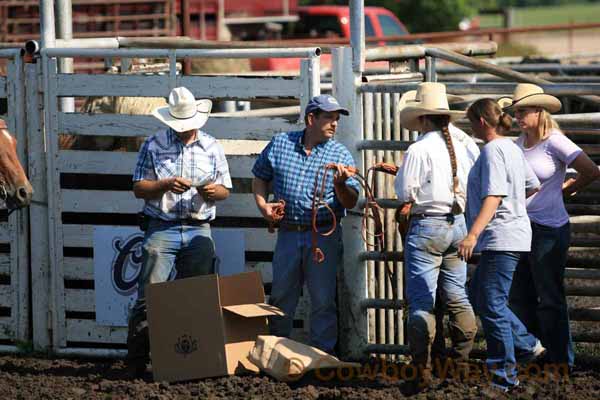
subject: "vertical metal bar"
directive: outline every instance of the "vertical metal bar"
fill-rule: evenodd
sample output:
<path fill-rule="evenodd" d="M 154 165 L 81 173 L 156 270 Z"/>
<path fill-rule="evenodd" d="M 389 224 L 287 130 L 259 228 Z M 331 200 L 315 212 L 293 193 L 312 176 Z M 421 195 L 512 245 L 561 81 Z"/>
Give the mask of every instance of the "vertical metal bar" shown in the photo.
<path fill-rule="evenodd" d="M 350 213 L 343 221 L 344 258 L 339 275 L 339 282 L 338 289 L 341 314 L 340 323 L 340 340 L 339 345 L 342 358 L 358 360 L 364 358 L 369 332 L 367 314 L 362 305 L 367 295 L 367 287 L 365 263 L 358 259 L 358 254 L 365 249 L 361 237 L 357 234 L 361 228 L 361 218 L 354 213 Z M 333 94 L 343 106 L 350 110 L 350 116 L 341 118 L 339 126 L 339 140 L 348 148 L 357 164 L 358 170 L 365 171 L 361 153 L 357 149 L 357 143 L 363 139 L 362 124 L 363 118 L 362 99 L 358 92 L 358 85 L 360 81 L 360 74 L 355 72 L 352 67 L 353 53 L 352 49 L 348 47 L 338 48 L 332 50 Z"/>
<path fill-rule="evenodd" d="M 171 90 L 178 86 L 177 65 L 176 51 L 175 49 L 171 49 L 170 51 L 169 49 L 169 58 L 168 56 L 169 64 L 169 81 L 170 85 L 169 89 Z"/>
<path fill-rule="evenodd" d="M 392 138 L 392 125 L 391 114 L 390 93 L 383 93 L 383 122 L 384 126 L 383 133 L 383 139 L 389 142 Z M 384 226 L 385 238 L 384 242 L 386 251 L 392 251 L 394 244 L 394 227 L 393 214 L 388 209 L 384 209 Z M 386 319 L 386 344 L 395 344 L 395 331 L 394 310 L 388 309 Z M 393 194 L 393 178 L 387 174 L 381 174 L 383 188 L 383 194 L 385 198 L 391 198 Z M 392 270 L 394 262 L 385 262 L 383 267 L 387 270 L 384 275 L 384 279 L 386 283 L 386 298 L 393 299 L 392 283 L 388 278 L 387 269 Z M 384 151 L 384 161 L 388 163 L 393 163 L 392 151 Z"/>
<path fill-rule="evenodd" d="M 375 93 L 375 140 L 383 140 L 382 98 L 382 93 Z M 380 261 L 376 263 L 377 283 L 377 298 L 381 299 L 385 299 L 385 276 L 384 263 Z M 379 309 L 377 312 L 378 323 L 377 321 L 378 334 L 377 343 L 384 344 L 386 339 L 386 326 L 385 322 L 386 318 L 386 309 Z M 381 198 L 383 195 L 381 180 L 377 178 L 375 190 L 376 197 Z M 378 149 L 375 153 L 375 162 L 382 162 L 384 152 Z"/>
<path fill-rule="evenodd" d="M 436 61 L 435 57 L 427 56 L 426 58 L 425 56 L 426 72 L 425 81 L 430 82 L 437 82 L 437 78 L 435 66 L 436 65 Z"/>
<path fill-rule="evenodd" d="M 372 140 L 374 137 L 373 131 L 374 125 L 373 100 L 373 93 L 364 93 L 364 134 L 365 140 Z M 375 287 L 375 261 L 368 261 L 367 264 L 368 294 L 368 298 L 375 298 L 376 296 Z M 375 309 L 370 308 L 368 311 L 369 335 L 369 343 L 376 343 L 377 339 L 376 334 L 376 316 Z M 370 166 L 374 164 L 374 158 L 373 149 L 364 151 L 365 166 Z M 373 243 L 373 238 L 367 237 L 368 246 L 372 247 Z M 369 221 L 369 231 L 372 232 L 373 222 Z"/>
<path fill-rule="evenodd" d="M 400 124 L 399 107 L 398 105 L 400 97 L 400 93 L 394 93 L 393 96 L 393 140 L 402 140 L 402 135 L 403 133 Z M 403 281 L 402 280 L 402 263 L 398 262 L 394 262 L 394 273 L 396 278 L 397 298 L 402 298 Z M 403 331 L 404 327 L 402 314 L 402 310 L 397 310 L 396 315 L 396 343 L 403 344 L 404 340 L 404 336 Z M 397 231 L 395 222 L 393 222 L 394 250 L 399 251 L 403 250 L 400 236 Z M 393 152 L 393 161 L 395 165 L 401 165 L 401 152 Z M 395 197 L 395 193 L 391 192 L 391 197 Z"/>
<path fill-rule="evenodd" d="M 130 70 L 131 66 L 131 58 L 124 57 L 122 58 L 121 59 L 121 70 L 120 70 L 122 74 L 126 73 Z"/>
<path fill-rule="evenodd" d="M 303 92 L 300 97 L 300 104 L 301 108 L 300 113 L 300 119 L 304 120 L 304 111 L 308 103 L 312 97 L 320 95 L 320 60 L 318 56 L 307 59 L 303 59 L 301 62 L 300 78 L 302 82 Z"/>
<path fill-rule="evenodd" d="M 55 22 L 54 13 L 53 0 L 40 0 L 39 11 L 40 9 L 41 39 L 41 48 L 48 48 L 55 46 L 56 33 L 55 35 Z"/>
<path fill-rule="evenodd" d="M 364 0 L 350 0 L 350 24 L 351 34 L 350 43 L 353 50 L 353 71 L 358 72 L 363 72 L 365 63 L 365 24 L 364 20 L 365 16 L 364 9 Z"/>
<path fill-rule="evenodd" d="M 35 222 L 37 228 L 30 231 L 31 273 L 31 295 L 33 342 L 34 349 L 41 351 L 47 350 L 50 345 L 48 318 L 50 299 L 50 285 L 49 278 L 50 268 L 48 254 L 48 212 L 47 201 L 45 143 L 41 115 L 43 108 L 41 102 L 42 84 L 41 63 L 35 64 L 26 64 L 26 78 L 27 132 L 29 152 L 29 178 L 34 190 L 33 197 L 34 202 L 29 207 L 31 220 Z"/>
<path fill-rule="evenodd" d="M 73 38 L 72 25 L 72 4 L 71 0 L 56 0 L 56 19 L 58 31 L 57 37 L 64 40 L 70 40 Z M 63 57 L 59 59 L 59 72 L 64 73 L 73 73 L 73 59 Z M 61 111 L 64 112 L 74 112 L 75 106 L 73 97 L 65 97 L 60 99 Z"/>

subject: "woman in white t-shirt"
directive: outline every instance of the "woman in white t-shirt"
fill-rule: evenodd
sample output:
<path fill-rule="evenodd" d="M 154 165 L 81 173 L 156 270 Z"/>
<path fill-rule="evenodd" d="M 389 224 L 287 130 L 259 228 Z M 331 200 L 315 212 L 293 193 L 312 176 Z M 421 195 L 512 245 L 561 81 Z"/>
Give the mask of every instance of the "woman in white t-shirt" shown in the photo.
<path fill-rule="evenodd" d="M 597 166 L 579 147 L 563 134 L 550 113 L 558 112 L 562 107 L 558 98 L 544 93 L 542 88 L 532 84 L 518 84 L 511 99 L 502 99 L 498 102 L 508 111 L 513 111 L 522 133 L 516 142 L 541 183 L 540 191 L 527 199 L 527 211 L 532 227 L 532 251 L 522 259 L 515 273 L 510 298 L 510 306 L 533 334 L 540 338 L 547 351 L 546 362 L 572 367 L 574 358 L 564 286 L 564 275 L 570 238 L 569 216 L 564 205 L 563 196 L 571 196 L 599 177 L 600 173 Z M 577 177 L 565 180 L 567 166 L 573 168 L 578 172 Z"/>

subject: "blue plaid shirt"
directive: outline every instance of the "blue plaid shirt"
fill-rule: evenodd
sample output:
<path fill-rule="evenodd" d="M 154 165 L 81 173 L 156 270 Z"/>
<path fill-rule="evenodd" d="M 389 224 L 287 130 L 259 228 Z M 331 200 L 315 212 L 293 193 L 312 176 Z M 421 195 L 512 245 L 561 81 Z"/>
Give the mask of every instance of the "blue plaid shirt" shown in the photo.
<path fill-rule="evenodd" d="M 311 224 L 311 213 L 316 174 L 319 174 L 319 186 L 322 178 L 322 167 L 329 163 L 338 163 L 350 166 L 355 166 L 354 160 L 346 147 L 333 139 L 329 140 L 314 147 L 309 156 L 305 153 L 302 141 L 305 131 L 295 131 L 280 134 L 274 137 L 262 152 L 253 166 L 252 173 L 258 178 L 268 182 L 273 181 L 273 190 L 276 201 L 282 199 L 286 202 L 284 222 L 292 224 L 298 224 L 307 225 Z M 326 183 L 324 200 L 335 212 L 338 218 L 345 216 L 345 209 L 335 195 L 333 180 L 334 171 L 329 170 Z M 332 219 L 324 207 L 319 207 L 317 218 L 318 223 L 327 223 Z M 358 181 L 354 178 L 349 178 L 345 183 L 359 193 L 360 187 Z"/>
<path fill-rule="evenodd" d="M 198 130 L 196 139 L 186 146 L 172 129 L 166 129 L 146 139 L 138 155 L 137 163 L 133 177 L 134 182 L 142 180 L 156 180 L 173 177 L 185 177 L 193 182 L 208 181 L 222 185 L 229 189 L 232 185 L 227 162 L 222 146 L 210 135 Z M 191 189 L 181 194 L 166 192 L 160 199 L 146 200 L 143 212 L 153 217 L 168 221 L 175 221 L 183 219 L 215 219 L 216 209 L 214 202 L 206 202 L 194 186 Z"/>

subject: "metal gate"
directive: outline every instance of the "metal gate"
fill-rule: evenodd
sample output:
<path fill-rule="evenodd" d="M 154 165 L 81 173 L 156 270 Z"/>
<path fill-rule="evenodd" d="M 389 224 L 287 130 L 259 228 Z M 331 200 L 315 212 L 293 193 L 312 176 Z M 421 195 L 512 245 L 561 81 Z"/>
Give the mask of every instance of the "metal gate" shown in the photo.
<path fill-rule="evenodd" d="M 28 244 L 29 222 L 27 209 L 16 211 L 7 218 L 7 210 L 3 207 L 0 211 L 0 350 L 14 351 L 20 345 L 28 340 L 30 332 L 29 319 L 29 261 Z M 0 50 L 0 59 L 5 63 L 7 72 L 5 76 L 0 76 L 0 99 L 6 99 L 7 109 L 7 116 L 6 121 L 10 132 L 14 135 L 18 142 L 17 152 L 23 166 L 27 171 L 27 153 L 26 149 L 27 137 L 25 129 L 25 86 L 23 60 L 20 54 L 20 49 Z"/>
<path fill-rule="evenodd" d="M 47 143 L 48 238 L 50 279 L 48 289 L 33 301 L 34 326 L 51 326 L 51 337 L 47 329 L 34 330 L 34 343 L 50 343 L 54 352 L 61 354 L 111 355 L 124 354 L 126 327 L 105 326 L 96 322 L 95 303 L 93 237 L 94 227 L 104 225 L 135 225 L 135 214 L 142 208 L 142 202 L 134 198 L 130 186 L 137 153 L 87 150 L 69 150 L 59 148 L 59 135 L 64 134 L 85 136 L 104 135 L 132 138 L 147 136 L 163 128 L 160 122 L 148 115 L 66 113 L 59 110 L 60 97 L 116 96 L 166 97 L 171 88 L 185 85 L 198 98 L 241 100 L 261 98 L 297 98 L 303 109 L 309 99 L 320 92 L 319 50 L 315 48 L 300 49 L 226 50 L 174 50 L 152 49 L 136 50 L 48 49 L 41 51 L 44 83 L 44 112 Z M 278 132 L 296 130 L 302 126 L 302 115 L 299 120 L 276 117 L 238 117 L 227 115 L 211 117 L 204 129 L 222 142 L 229 162 L 234 188 L 229 198 L 218 205 L 217 227 L 244 231 L 246 246 L 246 270 L 260 270 L 268 290 L 274 237 L 268 233 L 264 222 L 255 206 L 250 187 L 251 167 L 254 159 L 271 137 Z M 177 73 L 176 61 L 185 57 L 240 58 L 265 57 L 303 57 L 300 76 L 286 77 L 181 75 Z M 168 75 L 116 74 L 63 74 L 57 72 L 57 60 L 61 57 L 118 58 L 141 58 L 168 59 L 170 67 Z M 296 335 L 301 338 L 306 334 L 308 327 L 308 312 L 298 315 Z M 45 282 L 42 270 L 36 270 L 32 278 Z M 113 183 L 104 186 L 97 183 L 106 178 L 113 179 Z M 129 181 L 129 186 L 118 185 L 117 181 Z"/>

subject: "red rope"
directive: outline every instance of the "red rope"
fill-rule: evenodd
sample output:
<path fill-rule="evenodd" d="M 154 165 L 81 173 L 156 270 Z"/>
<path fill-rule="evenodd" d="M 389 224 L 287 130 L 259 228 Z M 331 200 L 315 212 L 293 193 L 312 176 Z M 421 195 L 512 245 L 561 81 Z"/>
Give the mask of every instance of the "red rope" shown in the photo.
<path fill-rule="evenodd" d="M 337 170 L 336 163 L 329 163 L 322 167 L 321 181 L 319 185 L 319 172 L 315 178 L 315 186 L 313 196 L 311 215 L 312 217 L 312 229 L 311 240 L 313 260 L 318 263 L 322 263 L 326 257 L 323 252 L 318 246 L 318 236 L 329 236 L 337 229 L 337 218 L 334 212 L 324 199 L 325 191 L 325 186 L 329 170 Z M 383 212 L 381 208 L 376 202 L 372 187 L 368 181 L 369 174 L 373 171 L 376 171 L 375 167 L 371 167 L 367 172 L 367 178 L 361 175 L 355 167 L 345 166 L 357 179 L 359 183 L 365 191 L 366 202 L 362 219 L 362 237 L 364 242 L 369 246 L 368 239 L 371 235 L 375 240 L 374 247 L 380 251 L 384 249 L 384 228 L 381 216 Z M 318 207 L 324 206 L 331 216 L 332 224 L 331 228 L 325 232 L 319 232 L 317 223 Z M 368 222 L 371 218 L 374 223 L 374 233 L 370 235 L 368 227 Z M 372 175 L 372 181 L 374 181 L 374 175 Z"/>

